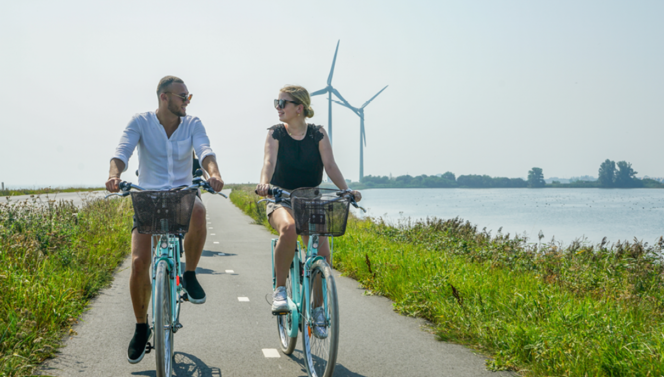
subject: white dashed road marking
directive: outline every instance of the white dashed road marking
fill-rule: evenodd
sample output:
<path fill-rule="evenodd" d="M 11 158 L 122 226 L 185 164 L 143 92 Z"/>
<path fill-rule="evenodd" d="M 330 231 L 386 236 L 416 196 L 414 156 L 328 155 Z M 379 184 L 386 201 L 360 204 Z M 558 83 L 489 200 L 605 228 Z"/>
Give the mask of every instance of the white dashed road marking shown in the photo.
<path fill-rule="evenodd" d="M 250 301 L 248 297 L 238 297 L 238 301 L 243 302 L 248 302 Z"/>
<path fill-rule="evenodd" d="M 225 270 L 226 273 L 234 273 L 234 270 Z"/>
<path fill-rule="evenodd" d="M 214 236 L 217 234 L 212 233 L 209 235 Z"/>
<path fill-rule="evenodd" d="M 213 229 L 213 227 L 209 227 L 208 229 Z"/>
<path fill-rule="evenodd" d="M 262 351 L 263 353 L 266 358 L 280 358 L 280 356 L 279 352 L 275 349 L 262 349 Z"/>
<path fill-rule="evenodd" d="M 215 242 L 217 241 L 213 242 L 215 244 L 219 244 L 219 242 Z"/>

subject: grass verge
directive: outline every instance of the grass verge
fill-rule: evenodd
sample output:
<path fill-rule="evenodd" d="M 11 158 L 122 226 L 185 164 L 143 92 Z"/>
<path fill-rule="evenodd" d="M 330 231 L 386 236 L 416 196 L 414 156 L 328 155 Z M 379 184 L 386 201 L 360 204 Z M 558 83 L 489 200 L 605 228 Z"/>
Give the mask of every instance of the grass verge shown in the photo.
<path fill-rule="evenodd" d="M 130 200 L 93 200 L 79 208 L 66 201 L 51 201 L 45 204 L 35 201 L 7 202 L 0 204 L 0 376 L 28 376 L 37 365 L 54 354 L 61 341 L 63 332 L 75 335 L 71 327 L 76 322 L 76 318 L 84 311 L 89 300 L 111 281 L 113 272 L 129 251 L 132 208 Z"/>
<path fill-rule="evenodd" d="M 664 241 L 650 246 L 639 241 L 589 246 L 575 243 L 563 249 L 554 244 L 532 244 L 523 239 L 501 234 L 493 235 L 459 219 L 432 219 L 393 226 L 377 221 L 350 218 L 345 236 L 335 239 L 335 268 L 356 279 L 372 293 L 386 296 L 393 300 L 395 309 L 404 314 L 425 318 L 433 323 L 439 339 L 463 344 L 492 356 L 486 366 L 492 370 L 514 370 L 529 376 L 664 376 L 664 269 L 661 258 Z M 252 187 L 238 186 L 231 197 L 233 203 L 260 222 L 259 213 Z"/>

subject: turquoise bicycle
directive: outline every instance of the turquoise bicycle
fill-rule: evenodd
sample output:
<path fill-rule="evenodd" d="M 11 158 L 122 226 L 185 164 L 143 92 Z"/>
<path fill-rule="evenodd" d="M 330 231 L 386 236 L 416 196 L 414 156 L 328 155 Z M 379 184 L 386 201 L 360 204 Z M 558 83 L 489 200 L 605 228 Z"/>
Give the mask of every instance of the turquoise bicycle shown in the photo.
<path fill-rule="evenodd" d="M 278 203 L 287 197 L 291 200 L 297 233 L 303 236 L 309 236 L 307 251 L 302 251 L 298 242 L 297 247 L 286 282 L 286 289 L 289 312 L 277 313 L 277 327 L 282 352 L 287 355 L 293 352 L 297 342 L 298 332 L 302 332 L 303 351 L 305 364 L 309 377 L 329 377 L 333 375 L 337 356 L 339 337 L 339 310 L 336 286 L 330 267 L 324 257 L 318 255 L 319 237 L 324 236 L 334 237 L 344 235 L 350 203 L 360 210 L 349 189 L 340 191 L 330 189 L 312 188 L 295 189 L 292 193 L 276 188 L 271 188 L 267 193 L 275 198 L 260 200 Z M 273 239 L 271 243 L 272 259 L 273 289 L 277 287 L 274 264 L 274 249 L 278 239 Z M 316 323 L 316 315 L 320 316 L 322 311 L 325 327 L 324 331 L 315 331 L 320 322 Z M 330 259 L 333 250 L 331 246 Z"/>
<path fill-rule="evenodd" d="M 174 334 L 184 326 L 180 322 L 180 305 L 188 300 L 186 291 L 182 285 L 182 267 L 180 261 L 184 250 L 183 245 L 184 234 L 188 231 L 190 219 L 198 189 L 201 188 L 211 193 L 220 195 L 227 198 L 224 194 L 215 192 L 200 176 L 202 173 L 197 172 L 191 186 L 184 186 L 168 191 L 148 191 L 132 183 L 123 181 L 119 185 L 121 193 L 107 195 L 106 199 L 110 196 L 131 196 L 139 234 L 152 234 L 151 243 L 152 256 L 151 261 L 152 294 L 151 298 L 152 316 L 152 328 L 154 335 L 154 346 L 147 342 L 146 354 L 155 349 L 156 369 L 156 377 L 171 377 L 173 370 Z M 131 189 L 141 190 L 131 192 Z"/>

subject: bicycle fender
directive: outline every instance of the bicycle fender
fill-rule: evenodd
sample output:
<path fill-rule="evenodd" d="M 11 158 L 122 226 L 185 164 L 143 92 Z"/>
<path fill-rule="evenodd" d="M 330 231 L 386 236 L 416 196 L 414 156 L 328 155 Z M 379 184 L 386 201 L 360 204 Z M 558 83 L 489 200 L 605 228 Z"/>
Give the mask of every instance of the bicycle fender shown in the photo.
<path fill-rule="evenodd" d="M 291 320 L 291 327 L 288 331 L 288 335 L 292 338 L 297 337 L 299 328 L 300 319 L 300 315 L 297 307 L 295 303 L 294 303 L 289 296 L 287 299 L 290 312 Z"/>

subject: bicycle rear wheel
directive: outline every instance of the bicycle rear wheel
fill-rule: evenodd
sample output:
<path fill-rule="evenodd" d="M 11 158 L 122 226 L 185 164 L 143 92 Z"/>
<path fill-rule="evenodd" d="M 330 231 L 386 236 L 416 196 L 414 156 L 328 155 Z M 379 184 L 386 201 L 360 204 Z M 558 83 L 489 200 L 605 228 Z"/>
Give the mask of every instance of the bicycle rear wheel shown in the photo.
<path fill-rule="evenodd" d="M 278 333 L 280 341 L 280 346 L 283 353 L 289 356 L 294 351 L 297 341 L 297 335 L 294 337 L 290 337 L 291 329 L 299 325 L 293 321 L 293 314 L 290 313 L 286 315 L 278 315 L 277 318 Z M 285 285 L 288 298 L 292 299 L 292 278 L 294 274 L 294 269 L 291 268 Z"/>
<path fill-rule="evenodd" d="M 157 265 L 156 270 L 154 302 L 154 320 L 156 372 L 157 377 L 170 377 L 172 373 L 173 345 L 174 341 L 171 316 L 171 296 L 170 281 L 168 271 L 168 263 L 164 260 L 160 260 Z"/>
<path fill-rule="evenodd" d="M 336 363 L 339 337 L 339 317 L 336 285 L 329 266 L 324 260 L 318 260 L 313 264 L 310 272 L 309 283 L 310 290 L 308 300 L 305 304 L 304 315 L 303 341 L 304 359 L 310 377 L 332 377 Z M 314 309 L 319 307 L 323 309 L 326 325 L 327 334 L 324 338 L 316 335 L 312 313 Z M 320 290 L 314 283 L 320 278 Z"/>

